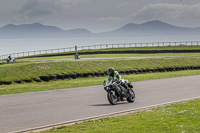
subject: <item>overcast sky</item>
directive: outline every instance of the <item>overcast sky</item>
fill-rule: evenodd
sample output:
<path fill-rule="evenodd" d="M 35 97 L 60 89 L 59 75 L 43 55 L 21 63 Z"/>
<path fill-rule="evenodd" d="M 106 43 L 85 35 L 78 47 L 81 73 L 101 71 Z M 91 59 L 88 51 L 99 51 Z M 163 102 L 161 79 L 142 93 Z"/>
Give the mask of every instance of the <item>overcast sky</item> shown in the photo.
<path fill-rule="evenodd" d="M 196 27 L 200 27 L 200 0 L 0 0 L 0 27 L 11 23 L 16 24 L 33 23 L 38 22 L 47 25 L 54 25 L 64 29 L 82 28 L 86 28 L 92 32 L 97 32 L 108 31 L 113 30 L 122 26 L 128 23 L 141 23 L 152 20 L 160 20 L 174 25 L 181 26 Z"/>

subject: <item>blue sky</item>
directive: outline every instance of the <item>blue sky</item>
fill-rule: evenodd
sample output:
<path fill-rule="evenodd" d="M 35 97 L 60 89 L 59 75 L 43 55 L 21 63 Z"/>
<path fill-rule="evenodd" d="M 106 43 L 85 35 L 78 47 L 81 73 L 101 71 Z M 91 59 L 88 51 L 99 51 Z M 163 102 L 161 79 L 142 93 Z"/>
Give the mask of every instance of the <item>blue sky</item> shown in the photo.
<path fill-rule="evenodd" d="M 200 27 L 200 0 L 0 0 L 0 27 L 11 23 L 15 24 L 19 24 L 39 22 L 43 24 L 49 25 L 53 25 L 58 26 L 64 29 L 85 28 L 93 32 L 97 32 L 108 31 L 113 30 L 122 26 L 128 23 L 141 23 L 152 20 L 159 20 L 175 25 L 179 26 L 196 27 Z"/>

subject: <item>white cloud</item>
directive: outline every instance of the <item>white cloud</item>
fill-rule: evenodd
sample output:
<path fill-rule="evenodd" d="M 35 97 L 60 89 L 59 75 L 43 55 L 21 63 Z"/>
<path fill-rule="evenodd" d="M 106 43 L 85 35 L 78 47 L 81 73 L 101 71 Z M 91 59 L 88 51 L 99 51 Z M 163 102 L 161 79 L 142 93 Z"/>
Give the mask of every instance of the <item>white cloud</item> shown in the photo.
<path fill-rule="evenodd" d="M 107 22 L 111 22 L 122 21 L 123 18 L 121 17 L 101 17 L 97 20 L 100 21 Z"/>
<path fill-rule="evenodd" d="M 155 3 L 157 4 L 150 4 L 145 6 L 136 13 L 132 15 L 134 19 L 146 20 L 155 19 L 172 19 L 189 18 L 200 17 L 200 4 L 191 5 L 177 4 L 159 3 Z"/>
<path fill-rule="evenodd" d="M 27 1 L 21 9 L 20 12 L 20 14 L 26 15 L 30 17 L 41 16 L 45 15 L 49 15 L 53 14 L 56 10 L 62 10 L 66 5 L 62 3 L 63 4 L 59 3 L 62 1 L 57 0 L 59 1 L 51 0 L 41 0 L 43 1 L 37 0 L 31 0 Z"/>
<path fill-rule="evenodd" d="M 77 4 L 79 4 L 83 2 L 87 2 L 90 0 L 28 0 L 23 6 L 20 11 L 20 13 L 26 15 L 30 17 L 40 16 L 51 15 L 58 12 L 59 13 L 64 11 L 68 9 L 68 8 Z"/>
<path fill-rule="evenodd" d="M 90 30 L 95 32 L 108 30 L 112 30 L 122 26 L 128 23 L 140 23 L 156 19 L 169 23 L 177 25 L 186 26 L 200 26 L 200 0 L 0 0 L 0 27 L 10 23 L 18 24 L 39 22 L 45 24 L 58 26 L 64 29 L 81 28 L 86 28 Z"/>

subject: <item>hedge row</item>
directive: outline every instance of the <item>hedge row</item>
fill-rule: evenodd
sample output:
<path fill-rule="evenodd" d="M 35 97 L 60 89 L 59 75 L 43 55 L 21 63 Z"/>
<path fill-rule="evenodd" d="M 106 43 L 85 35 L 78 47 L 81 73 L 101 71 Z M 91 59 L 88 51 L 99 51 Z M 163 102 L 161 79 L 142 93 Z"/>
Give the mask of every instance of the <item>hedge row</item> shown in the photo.
<path fill-rule="evenodd" d="M 23 82 L 28 83 L 30 83 L 34 81 L 37 82 L 43 82 L 41 81 L 49 82 L 50 80 L 54 80 L 54 81 L 58 80 L 73 79 L 80 78 L 95 77 L 106 76 L 106 71 L 104 72 L 93 72 L 85 73 L 67 74 L 60 74 L 45 76 L 41 76 L 37 79 L 20 80 L 10 81 L 0 81 L 0 85 L 9 85 L 13 83 L 17 83 L 19 84 Z M 156 68 L 144 69 L 136 69 L 123 71 L 117 71 L 122 75 L 137 74 L 146 73 L 163 72 L 179 71 L 184 70 L 196 70 L 200 69 L 200 66 L 187 66 L 177 67 L 171 66 L 173 67 Z"/>
<path fill-rule="evenodd" d="M 81 54 L 113 54 L 128 53 L 134 53 L 139 54 L 154 53 L 193 53 L 200 52 L 200 50 L 122 50 L 120 51 L 102 51 L 86 52 L 78 52 Z"/>

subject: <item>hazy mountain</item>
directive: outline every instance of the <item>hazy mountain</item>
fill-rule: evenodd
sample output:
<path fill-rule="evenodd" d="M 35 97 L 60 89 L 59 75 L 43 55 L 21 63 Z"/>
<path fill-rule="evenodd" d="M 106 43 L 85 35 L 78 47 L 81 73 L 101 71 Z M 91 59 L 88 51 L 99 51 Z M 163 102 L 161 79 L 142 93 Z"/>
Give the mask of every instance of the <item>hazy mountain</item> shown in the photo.
<path fill-rule="evenodd" d="M 168 24 L 158 20 L 153 20 L 155 21 L 150 21 L 140 24 L 128 23 L 130 24 L 125 25 L 120 28 L 113 31 L 100 33 L 92 33 L 89 31 L 85 29 L 80 29 L 64 30 L 55 26 L 48 26 L 40 24 L 41 23 L 25 24 L 19 25 L 9 24 L 1 28 L 0 29 L 0 38 L 41 38 L 52 37 L 56 38 L 63 37 L 61 38 L 74 37 L 125 37 L 152 36 L 200 36 L 200 27 L 194 28 L 180 27 Z"/>
<path fill-rule="evenodd" d="M 0 38 L 37 38 L 54 37 L 83 37 L 91 35 L 91 32 L 85 29 L 80 29 L 64 30 L 55 26 L 49 26 L 43 25 L 39 23 L 34 23 L 32 24 L 25 24 L 19 25 L 9 24 L 1 28 L 0 29 Z"/>
<path fill-rule="evenodd" d="M 100 33 L 96 34 L 99 36 L 122 36 L 120 37 L 127 36 L 196 36 L 200 35 L 200 28 L 194 28 L 180 27 L 168 24 L 158 20 L 153 20 L 155 21 L 149 21 L 142 24 L 136 24 L 130 23 L 116 30 L 108 32 Z"/>

